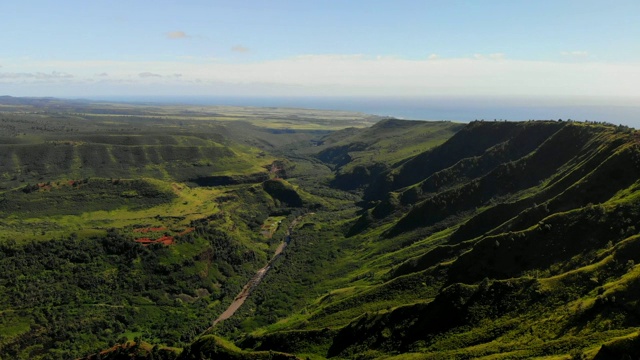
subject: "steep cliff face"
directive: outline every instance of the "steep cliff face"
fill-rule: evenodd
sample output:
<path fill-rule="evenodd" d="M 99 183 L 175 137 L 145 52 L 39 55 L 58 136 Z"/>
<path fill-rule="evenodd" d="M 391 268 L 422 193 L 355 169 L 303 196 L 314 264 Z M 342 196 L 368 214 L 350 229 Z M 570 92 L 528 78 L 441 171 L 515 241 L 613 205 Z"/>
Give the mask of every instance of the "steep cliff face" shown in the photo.
<path fill-rule="evenodd" d="M 448 122 L 433 122 L 411 121 L 392 119 L 385 119 L 368 128 L 357 131 L 350 129 L 343 130 L 327 136 L 323 139 L 323 144 L 315 156 L 324 162 L 331 165 L 336 171 L 335 177 L 331 183 L 333 187 L 345 190 L 354 190 L 369 187 L 374 180 L 382 173 L 388 170 L 398 163 L 405 161 L 426 150 L 441 144 L 463 128 L 464 124 Z"/>
<path fill-rule="evenodd" d="M 507 123 L 489 123 L 477 122 L 471 124 L 440 146 L 425 152 L 383 173 L 372 181 L 365 191 L 365 199 L 369 199 L 369 207 L 375 218 L 380 219 L 394 213 L 403 218 L 389 234 L 393 235 L 419 227 L 429 226 L 453 215 L 468 212 L 498 203 L 495 199 L 500 198 L 500 208 L 504 208 L 505 200 L 521 192 L 534 191 L 544 182 L 556 182 L 562 179 L 562 183 L 540 189 L 543 194 L 524 202 L 518 202 L 510 207 L 522 210 L 535 202 L 539 203 L 562 192 L 575 181 L 603 161 L 614 151 L 624 144 L 624 140 L 607 137 L 607 127 L 589 129 L 580 125 L 551 122 Z M 598 197 L 603 190 L 596 192 L 590 191 L 588 196 Z M 625 184 L 608 184 L 604 187 L 617 187 Z M 492 135 L 491 128 L 496 128 L 496 134 Z"/>
<path fill-rule="evenodd" d="M 565 126 L 565 123 L 547 122 L 511 123 L 474 122 L 468 125 L 454 135 L 443 144 L 431 150 L 420 154 L 394 168 L 372 183 L 366 194 L 366 198 L 374 200 L 390 191 L 394 191 L 420 182 L 441 171 L 454 167 L 451 171 L 460 172 L 452 178 L 457 180 L 461 177 L 476 177 L 485 173 L 500 164 L 514 160 L 532 151 L 553 134 Z M 444 179 L 438 183 L 436 178 L 435 186 L 451 182 Z"/>
<path fill-rule="evenodd" d="M 472 122 L 441 145 L 390 166 L 366 185 L 364 209 L 345 229 L 346 243 L 359 249 L 337 261 L 353 261 L 370 272 L 351 270 L 353 286 L 337 290 L 307 309 L 306 322 L 297 322 L 297 338 L 306 334 L 308 343 L 321 342 L 328 357 L 382 356 L 386 354 L 421 353 L 424 358 L 467 358 L 509 353 L 517 358 L 586 352 L 595 355 L 604 343 L 634 333 L 640 321 L 636 298 L 640 290 L 640 271 L 635 265 L 640 259 L 640 238 L 636 225 L 640 220 L 640 148 L 636 131 L 611 125 L 552 122 L 492 123 Z M 283 351 L 293 350 L 281 331 L 246 341 L 247 345 L 262 343 Z M 332 327 L 331 336 L 314 330 L 324 325 Z"/>

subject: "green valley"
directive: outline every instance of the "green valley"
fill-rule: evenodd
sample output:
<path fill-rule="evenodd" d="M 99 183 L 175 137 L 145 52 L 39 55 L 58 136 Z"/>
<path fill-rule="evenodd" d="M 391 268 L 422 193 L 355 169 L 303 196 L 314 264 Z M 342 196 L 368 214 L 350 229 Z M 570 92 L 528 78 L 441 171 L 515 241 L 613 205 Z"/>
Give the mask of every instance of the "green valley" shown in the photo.
<path fill-rule="evenodd" d="M 148 104 L 126 104 L 3 97 L 0 106 L 0 359 L 530 359 L 612 359 L 640 357 L 640 267 L 640 134 L 634 129 L 610 124 L 544 120 L 520 122 L 476 121 L 470 124 L 397 120 L 358 113 L 299 109 L 215 107 Z M 269 262 L 269 266 L 231 317 L 211 325 L 236 299 L 247 282 Z"/>

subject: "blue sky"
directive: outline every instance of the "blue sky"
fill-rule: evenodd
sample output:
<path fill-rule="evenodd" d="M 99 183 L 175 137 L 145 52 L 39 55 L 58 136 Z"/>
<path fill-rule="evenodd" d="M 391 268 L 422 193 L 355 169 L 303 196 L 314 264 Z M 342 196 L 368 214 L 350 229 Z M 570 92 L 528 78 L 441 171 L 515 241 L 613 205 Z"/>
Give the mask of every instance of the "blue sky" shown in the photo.
<path fill-rule="evenodd" d="M 4 0 L 0 6 L 0 93 L 19 96 L 191 95 L 310 96 L 547 96 L 640 97 L 640 27 L 638 23 L 640 1 L 543 0 L 395 1 L 321 1 L 206 1 L 202 0 L 168 1 Z"/>

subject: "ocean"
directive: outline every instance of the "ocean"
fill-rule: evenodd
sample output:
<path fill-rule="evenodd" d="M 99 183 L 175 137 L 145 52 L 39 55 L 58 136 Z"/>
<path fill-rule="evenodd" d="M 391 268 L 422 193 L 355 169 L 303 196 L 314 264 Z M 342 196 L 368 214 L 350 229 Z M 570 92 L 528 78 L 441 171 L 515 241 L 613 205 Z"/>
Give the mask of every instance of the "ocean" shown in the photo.
<path fill-rule="evenodd" d="M 479 97 L 258 97 L 184 96 L 155 96 L 117 97 L 101 97 L 97 100 L 154 103 L 165 104 L 215 105 L 300 108 L 330 110 L 345 110 L 412 120 L 444 120 L 466 122 L 477 120 L 559 120 L 594 121 L 625 125 L 640 129 L 640 99 L 569 98 Z"/>

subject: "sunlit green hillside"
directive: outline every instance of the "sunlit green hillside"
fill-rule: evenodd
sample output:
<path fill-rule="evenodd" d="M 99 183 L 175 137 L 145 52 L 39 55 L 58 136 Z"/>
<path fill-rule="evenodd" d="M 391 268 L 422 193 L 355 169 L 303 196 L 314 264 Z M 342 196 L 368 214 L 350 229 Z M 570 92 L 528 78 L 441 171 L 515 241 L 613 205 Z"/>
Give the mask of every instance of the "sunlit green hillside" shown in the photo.
<path fill-rule="evenodd" d="M 38 99 L 1 98 L 0 113 L 0 359 L 473 359 L 614 359 L 638 357 L 640 278 L 640 137 L 635 129 L 607 124 L 552 121 L 451 123 L 381 119 L 362 114 L 307 110 L 114 104 Z M 239 303 L 230 317 L 218 317 Z"/>

